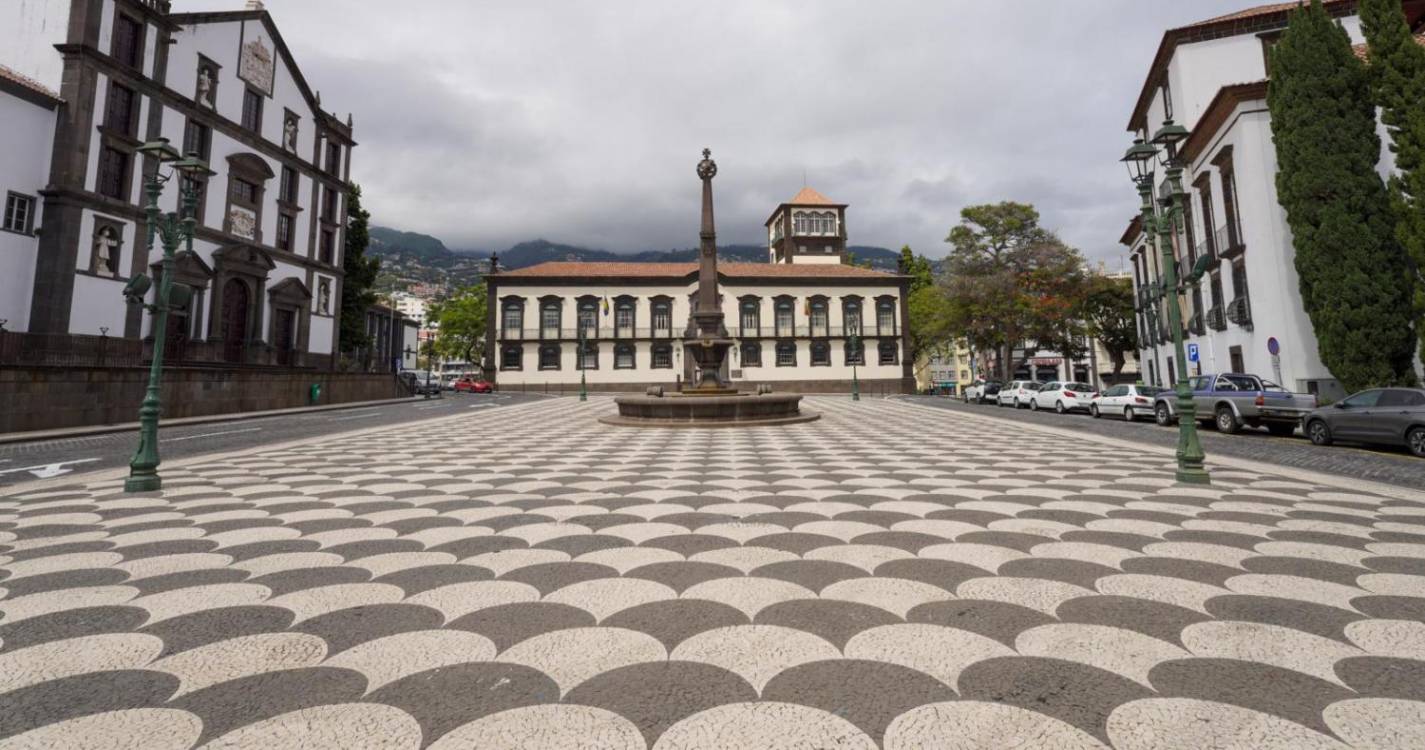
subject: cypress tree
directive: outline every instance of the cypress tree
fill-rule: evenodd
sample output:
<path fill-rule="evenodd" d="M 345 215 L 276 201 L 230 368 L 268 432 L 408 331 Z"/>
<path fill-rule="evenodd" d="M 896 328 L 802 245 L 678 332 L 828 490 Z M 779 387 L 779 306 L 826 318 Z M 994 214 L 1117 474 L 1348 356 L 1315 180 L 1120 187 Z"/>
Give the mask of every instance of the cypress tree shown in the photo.
<path fill-rule="evenodd" d="M 1412 292 L 1408 260 L 1394 233 L 1394 224 L 1386 188 L 1376 170 L 1381 151 L 1365 65 L 1355 56 L 1347 33 L 1327 15 L 1319 0 L 1293 12 L 1287 29 L 1272 51 L 1268 102 L 1278 165 L 1276 188 L 1294 238 L 1295 260 L 1303 305 L 1313 325 L 1322 361 L 1349 392 L 1371 386 L 1413 383 L 1416 341 L 1411 310 Z"/>
<path fill-rule="evenodd" d="M 1369 71 L 1375 103 L 1381 108 L 1381 117 L 1387 129 L 1398 172 L 1390 178 L 1388 185 L 1396 220 L 1396 236 L 1412 260 L 1414 265 L 1416 330 L 1422 337 L 1421 345 L 1425 348 L 1425 47 L 1412 36 L 1399 0 L 1362 0 L 1360 14 L 1369 52 Z"/>
<path fill-rule="evenodd" d="M 366 332 L 366 311 L 375 301 L 374 283 L 380 266 L 380 258 L 364 256 L 369 244 L 369 213 L 361 206 L 361 187 L 353 184 L 348 193 L 348 220 L 343 258 L 344 275 L 341 296 L 341 314 L 338 338 L 340 352 L 351 352 L 370 345 L 370 338 Z"/>

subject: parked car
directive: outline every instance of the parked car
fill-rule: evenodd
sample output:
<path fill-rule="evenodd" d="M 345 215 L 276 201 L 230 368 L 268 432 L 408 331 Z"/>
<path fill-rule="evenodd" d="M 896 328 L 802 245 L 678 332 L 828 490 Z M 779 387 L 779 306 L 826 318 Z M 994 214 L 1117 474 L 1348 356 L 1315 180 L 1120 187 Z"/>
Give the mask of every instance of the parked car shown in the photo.
<path fill-rule="evenodd" d="M 433 374 L 422 372 L 416 372 L 412 381 L 413 391 L 414 395 L 423 395 L 428 397 L 432 395 L 440 395 L 442 388 L 440 378 Z"/>
<path fill-rule="evenodd" d="M 1133 421 L 1140 415 L 1147 417 L 1154 415 L 1154 398 L 1166 389 L 1136 384 L 1113 385 L 1098 394 L 1092 400 L 1089 413 L 1095 418 L 1107 415 L 1121 416 L 1125 421 Z"/>
<path fill-rule="evenodd" d="M 1093 387 L 1085 383 L 1053 381 L 1044 385 L 1031 397 L 1030 406 L 1032 410 L 1053 408 L 1057 413 L 1062 414 L 1072 411 L 1089 411 L 1092 399 L 1096 392 Z"/>
<path fill-rule="evenodd" d="M 455 390 L 454 386 L 456 382 L 464 376 L 459 373 L 447 373 L 440 376 L 443 390 Z"/>
<path fill-rule="evenodd" d="M 1044 383 L 1028 380 L 1014 380 L 998 392 L 996 403 L 1000 406 L 1012 406 L 1016 408 L 1028 408 L 1032 397 Z"/>
<path fill-rule="evenodd" d="M 493 384 L 486 380 L 470 376 L 464 376 L 454 381 L 453 388 L 455 392 L 486 393 L 493 393 L 494 389 Z"/>
<path fill-rule="evenodd" d="M 1385 388 L 1367 390 L 1356 393 L 1330 406 L 1319 408 L 1309 413 L 1304 420 L 1304 431 L 1313 444 L 1328 445 L 1337 440 L 1404 446 L 1416 457 L 1425 457 L 1425 389 Z"/>
<path fill-rule="evenodd" d="M 988 397 L 998 392 L 1000 385 L 999 381 L 989 381 L 977 379 L 963 390 L 962 394 L 962 398 L 965 403 L 983 403 L 989 400 Z M 989 391 L 990 387 L 995 390 Z"/>
<path fill-rule="evenodd" d="M 1189 381 L 1199 421 L 1213 423 L 1220 432 L 1231 434 L 1239 432 L 1243 426 L 1266 427 L 1273 435 L 1291 436 L 1303 417 L 1317 407 L 1316 395 L 1312 394 L 1298 394 L 1287 391 L 1277 384 L 1249 374 L 1225 373 L 1194 376 Z M 1157 423 L 1166 426 L 1176 423 L 1176 394 L 1170 389 L 1155 396 L 1154 411 Z"/>

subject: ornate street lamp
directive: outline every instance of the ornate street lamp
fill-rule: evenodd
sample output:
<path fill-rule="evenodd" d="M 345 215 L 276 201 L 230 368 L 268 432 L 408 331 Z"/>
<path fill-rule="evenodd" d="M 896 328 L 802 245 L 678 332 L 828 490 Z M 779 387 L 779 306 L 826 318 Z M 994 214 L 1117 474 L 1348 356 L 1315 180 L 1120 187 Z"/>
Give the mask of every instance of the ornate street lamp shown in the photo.
<path fill-rule="evenodd" d="M 585 321 L 582 312 L 577 314 L 578 331 L 577 335 L 578 345 L 577 361 L 580 372 L 580 382 L 579 401 L 587 401 L 586 373 L 587 365 L 587 345 Z"/>
<path fill-rule="evenodd" d="M 1142 201 L 1143 230 L 1156 240 L 1164 271 L 1162 292 L 1166 300 L 1168 323 L 1176 353 L 1176 409 L 1178 418 L 1179 436 L 1176 453 L 1177 462 L 1176 479 L 1183 483 L 1207 484 L 1211 479 L 1204 467 L 1205 456 L 1197 432 L 1197 412 L 1189 384 L 1179 296 L 1190 282 L 1195 284 L 1207 267 L 1200 262 L 1188 279 L 1180 279 L 1173 246 L 1180 222 L 1186 219 L 1185 195 L 1181 183 L 1182 165 L 1177 156 L 1177 147 L 1190 133 L 1170 119 L 1153 136 L 1151 145 L 1138 138 L 1121 160 L 1127 165 Z M 1160 160 L 1166 170 L 1167 194 L 1153 201 L 1154 159 Z"/>
<path fill-rule="evenodd" d="M 853 373 L 853 378 L 852 401 L 859 401 L 860 397 L 858 373 L 857 367 L 863 356 L 860 346 L 861 345 L 860 338 L 854 330 L 848 334 L 847 344 L 854 354 L 852 359 Z"/>
<path fill-rule="evenodd" d="M 158 423 L 161 410 L 161 376 L 169 311 L 185 308 L 192 296 L 193 289 L 183 284 L 175 284 L 172 278 L 176 252 L 185 240 L 190 251 L 196 226 L 195 211 L 198 198 L 197 177 L 217 174 L 194 152 L 183 158 L 164 137 L 140 146 L 137 152 L 157 158 L 158 166 L 145 182 L 147 238 L 147 253 L 152 256 L 155 238 L 161 241 L 163 252 L 159 282 L 152 305 L 142 302 L 153 282 L 143 273 L 135 275 L 125 287 L 124 293 L 130 304 L 141 304 L 150 312 L 153 343 L 149 380 L 145 397 L 140 408 L 140 442 L 130 462 L 130 474 L 125 483 L 125 492 L 157 491 L 162 487 L 158 469 L 161 461 L 158 450 Z M 176 174 L 191 178 L 180 185 L 180 212 L 161 213 L 158 204 L 164 185 Z"/>

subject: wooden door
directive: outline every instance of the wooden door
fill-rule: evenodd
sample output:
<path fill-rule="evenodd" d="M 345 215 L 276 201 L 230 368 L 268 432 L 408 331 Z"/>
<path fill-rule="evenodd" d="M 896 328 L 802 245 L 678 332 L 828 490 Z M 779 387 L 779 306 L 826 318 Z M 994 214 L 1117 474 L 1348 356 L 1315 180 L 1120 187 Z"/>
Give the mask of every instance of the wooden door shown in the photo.
<path fill-rule="evenodd" d="M 224 359 L 229 362 L 241 362 L 248 336 L 248 326 L 250 302 L 247 285 L 237 279 L 228 279 L 223 288 L 222 320 L 221 333 L 224 345 Z"/>
<path fill-rule="evenodd" d="M 281 365 L 292 365 L 292 355 L 295 345 L 295 312 L 287 309 L 280 309 L 275 312 L 274 325 L 274 343 L 277 353 L 277 362 Z"/>

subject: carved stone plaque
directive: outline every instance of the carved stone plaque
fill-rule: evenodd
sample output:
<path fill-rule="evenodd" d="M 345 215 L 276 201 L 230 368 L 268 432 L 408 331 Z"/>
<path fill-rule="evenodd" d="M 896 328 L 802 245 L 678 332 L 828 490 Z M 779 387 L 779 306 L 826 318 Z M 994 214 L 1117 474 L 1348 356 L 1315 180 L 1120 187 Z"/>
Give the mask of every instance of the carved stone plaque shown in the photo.
<path fill-rule="evenodd" d="M 239 62 L 238 71 L 239 78 L 245 81 L 268 96 L 272 95 L 274 75 L 274 60 L 272 52 L 257 38 L 243 45 Z"/>
<path fill-rule="evenodd" d="M 228 218 L 231 234 L 250 240 L 257 240 L 256 213 L 248 209 L 238 206 L 229 206 Z"/>

